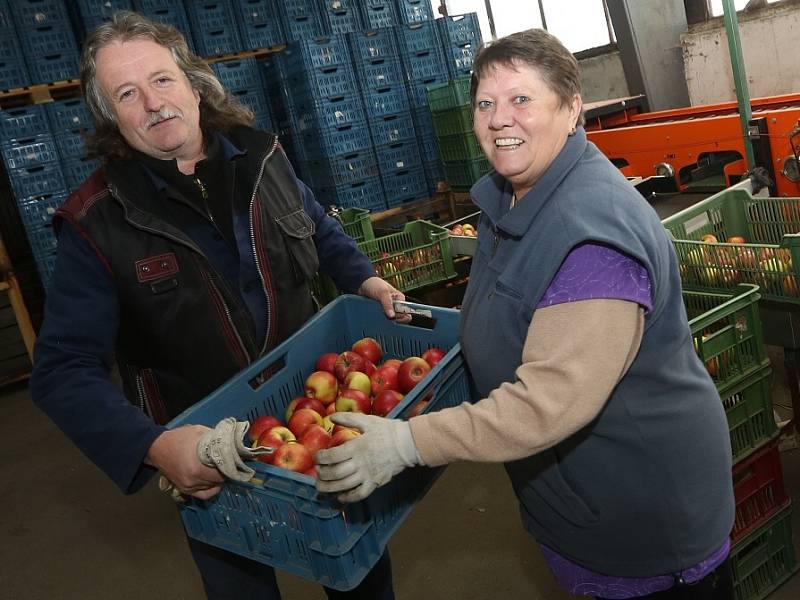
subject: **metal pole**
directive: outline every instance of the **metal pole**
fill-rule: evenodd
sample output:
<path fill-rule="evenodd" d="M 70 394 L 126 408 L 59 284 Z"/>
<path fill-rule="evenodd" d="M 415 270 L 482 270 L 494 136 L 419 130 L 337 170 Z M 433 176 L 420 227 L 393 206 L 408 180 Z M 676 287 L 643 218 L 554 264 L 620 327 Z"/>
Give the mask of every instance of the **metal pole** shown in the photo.
<path fill-rule="evenodd" d="M 485 5 L 489 26 L 491 35 L 493 40 L 497 40 L 497 35 L 491 5 L 491 0 L 485 0 Z"/>
<path fill-rule="evenodd" d="M 752 171 L 756 167 L 750 134 L 749 125 L 752 115 L 745 67 L 743 59 L 736 12 L 733 0 L 723 0 L 724 19 L 734 82 L 737 96 L 738 106 L 748 169 Z"/>
<path fill-rule="evenodd" d="M 543 29 L 547 30 L 547 26 L 546 22 L 545 13 L 542 0 L 538 0 L 540 15 L 542 23 L 542 29 Z"/>

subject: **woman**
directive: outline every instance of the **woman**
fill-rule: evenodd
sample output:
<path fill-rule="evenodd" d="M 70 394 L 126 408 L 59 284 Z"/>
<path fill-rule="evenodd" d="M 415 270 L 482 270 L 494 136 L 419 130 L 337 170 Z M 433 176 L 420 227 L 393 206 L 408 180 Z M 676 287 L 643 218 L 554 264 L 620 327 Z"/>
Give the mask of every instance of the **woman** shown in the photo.
<path fill-rule="evenodd" d="M 723 408 L 713 383 L 694 351 L 682 297 L 676 255 L 655 212 L 586 138 L 581 122 L 582 107 L 577 62 L 558 40 L 541 29 L 511 35 L 483 48 L 475 61 L 471 87 L 475 134 L 495 170 L 472 187 L 472 199 L 482 210 L 476 251 L 462 309 L 461 343 L 481 401 L 401 421 L 351 414 L 334 416 L 335 422 L 363 429 L 364 435 L 346 444 L 317 454 L 320 491 L 339 492 L 343 501 L 359 500 L 409 465 L 438 466 L 459 460 L 504 462 L 519 502 L 524 527 L 537 539 L 557 580 L 571 592 L 605 598 L 730 598 L 729 534 L 734 516 L 729 435 Z"/>

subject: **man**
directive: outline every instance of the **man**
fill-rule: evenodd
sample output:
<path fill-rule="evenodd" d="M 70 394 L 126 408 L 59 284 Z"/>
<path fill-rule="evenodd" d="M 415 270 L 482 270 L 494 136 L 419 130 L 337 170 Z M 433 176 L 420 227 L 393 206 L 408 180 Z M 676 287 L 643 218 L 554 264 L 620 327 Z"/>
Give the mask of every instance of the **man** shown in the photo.
<path fill-rule="evenodd" d="M 308 283 L 318 268 L 332 276 L 343 291 L 356 292 L 379 301 L 388 317 L 394 317 L 392 301 L 404 295 L 376 276 L 371 264 L 335 220 L 328 218 L 307 187 L 297 180 L 275 136 L 249 128 L 253 114 L 231 100 L 206 64 L 190 53 L 180 32 L 132 13 L 118 13 L 114 20 L 99 27 L 85 42 L 81 73 L 82 89 L 97 129 L 91 145 L 106 162 L 67 201 L 53 220 L 59 234 L 59 254 L 36 351 L 30 389 L 35 403 L 53 419 L 78 447 L 126 493 L 136 492 L 159 470 L 182 493 L 206 500 L 219 492 L 225 477 L 198 460 L 196 445 L 209 428 L 191 425 L 168 431 L 163 425 L 295 332 L 315 311 Z M 209 598 L 280 599 L 272 569 L 189 539 Z M 385 555 L 360 586 L 350 593 L 327 592 L 330 598 L 393 599 L 389 558 Z M 123 382 L 124 394 L 110 382 L 109 373 L 115 359 Z"/>

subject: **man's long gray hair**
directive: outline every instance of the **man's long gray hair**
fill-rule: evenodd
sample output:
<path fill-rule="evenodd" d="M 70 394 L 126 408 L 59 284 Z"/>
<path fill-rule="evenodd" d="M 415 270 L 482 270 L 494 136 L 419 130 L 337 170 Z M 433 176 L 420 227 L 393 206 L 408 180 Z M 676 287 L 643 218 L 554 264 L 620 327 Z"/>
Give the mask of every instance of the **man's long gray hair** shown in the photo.
<path fill-rule="evenodd" d="M 200 96 L 200 124 L 205 136 L 214 131 L 226 131 L 236 125 L 250 125 L 254 118 L 251 111 L 231 97 L 225 90 L 208 64 L 190 51 L 183 35 L 172 26 L 155 22 L 137 13 L 122 11 L 115 14 L 111 21 L 104 23 L 92 32 L 85 42 L 81 58 L 81 85 L 86 104 L 95 124 L 96 132 L 87 141 L 88 151 L 104 158 L 129 156 L 130 148 L 120 132 L 108 100 L 98 85 L 96 78 L 96 56 L 98 51 L 110 43 L 141 39 L 150 40 L 168 49 L 179 67 L 185 74 L 191 86 Z"/>

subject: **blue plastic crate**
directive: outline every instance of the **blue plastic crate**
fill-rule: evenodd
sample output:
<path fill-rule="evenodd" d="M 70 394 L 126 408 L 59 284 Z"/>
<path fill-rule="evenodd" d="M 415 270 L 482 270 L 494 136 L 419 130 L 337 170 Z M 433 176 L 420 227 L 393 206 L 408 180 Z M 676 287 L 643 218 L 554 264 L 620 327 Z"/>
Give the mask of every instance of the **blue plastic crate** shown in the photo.
<path fill-rule="evenodd" d="M 424 169 L 428 192 L 429 196 L 433 196 L 438 191 L 439 183 L 445 181 L 446 179 L 444 168 L 440 160 L 424 162 Z"/>
<path fill-rule="evenodd" d="M 233 0 L 232 7 L 234 13 L 238 21 L 242 25 L 258 25 L 273 22 L 277 19 L 277 10 L 275 0 Z"/>
<path fill-rule="evenodd" d="M 133 11 L 133 4 L 132 0 L 77 0 L 78 10 L 86 31 L 91 31 L 98 25 L 105 21 L 109 21 L 115 12 L 123 10 Z"/>
<path fill-rule="evenodd" d="M 235 26 L 235 23 L 231 22 L 224 28 L 206 30 L 201 32 L 194 28 L 192 30 L 192 35 L 196 52 L 199 56 L 210 57 L 231 54 L 239 52 L 242 49 L 238 31 Z"/>
<path fill-rule="evenodd" d="M 260 130 L 269 132 L 273 132 L 275 128 L 271 117 L 268 112 L 263 112 L 259 113 L 254 113 L 254 120 L 253 127 Z"/>
<path fill-rule="evenodd" d="M 73 132 L 68 131 L 59 133 L 54 136 L 60 159 L 63 161 L 81 158 L 86 156 L 86 144 L 84 135 L 80 132 Z"/>
<path fill-rule="evenodd" d="M 343 36 L 331 36 L 293 42 L 286 47 L 281 56 L 286 74 L 296 74 L 305 70 L 320 69 L 328 69 L 333 67 L 342 66 L 351 67 L 351 59 Z"/>
<path fill-rule="evenodd" d="M 303 132 L 300 139 L 306 159 L 333 157 L 363 152 L 372 148 L 372 142 L 367 127 L 363 125 L 336 129 L 313 129 Z"/>
<path fill-rule="evenodd" d="M 284 34 L 288 42 L 303 41 L 327 35 L 329 32 L 325 22 L 324 16 L 318 8 L 315 0 L 293 0 L 289 2 L 278 2 L 278 13 Z"/>
<path fill-rule="evenodd" d="M 358 97 L 354 96 L 349 96 L 332 100 L 319 99 L 315 101 L 312 97 L 298 98 L 294 107 L 296 123 L 300 132 L 313 131 L 320 129 L 332 130 L 359 127 L 364 127 L 365 131 L 367 122 L 363 106 Z"/>
<path fill-rule="evenodd" d="M 41 281 L 46 291 L 52 278 L 56 263 L 57 253 L 55 252 L 49 252 L 45 253 L 39 253 L 34 256 Z"/>
<path fill-rule="evenodd" d="M 252 463 L 257 475 L 249 483 L 227 482 L 218 497 L 209 502 L 191 498 L 179 507 L 188 536 L 337 590 L 353 589 L 380 558 L 387 543 L 443 470 L 420 467 L 406 470 L 361 502 L 341 506 L 331 495 L 317 495 L 313 478 L 259 462 Z M 428 348 L 437 345 L 448 353 L 420 384 L 388 415 L 392 418 L 406 418 L 418 401 L 431 393 L 431 398 L 423 413 L 458 405 L 470 397 L 468 377 L 458 341 L 459 312 L 426 305 L 436 323 L 430 328 L 399 324 L 386 319 L 377 302 L 354 296 L 341 296 L 323 308 L 298 332 L 167 425 L 172 428 L 187 424 L 213 425 L 230 415 L 244 421 L 265 414 L 282 415 L 291 399 L 301 393 L 304 379 L 312 372 L 319 353 L 346 349 L 365 334 L 376 338 L 389 357 L 402 358 L 423 353 Z"/>
<path fill-rule="evenodd" d="M 69 18 L 66 6 L 64 0 L 13 0 L 12 9 L 13 7 L 12 16 L 18 30 L 27 29 L 50 25 L 69 25 Z"/>
<path fill-rule="evenodd" d="M 89 112 L 82 97 L 78 97 L 65 100 L 56 101 L 49 103 L 43 105 L 50 125 L 51 131 L 56 134 L 65 131 L 88 130 L 93 129 L 94 125 Z"/>
<path fill-rule="evenodd" d="M 21 59 L 17 60 L 10 60 L 0 61 L 0 91 L 7 90 L 29 86 L 31 82 L 24 60 Z"/>
<path fill-rule="evenodd" d="M 413 108 L 411 112 L 416 132 L 418 136 L 424 138 L 428 137 L 431 138 L 435 137 L 435 129 L 433 123 L 433 118 L 431 113 L 427 106 Z"/>
<path fill-rule="evenodd" d="M 398 22 L 393 0 L 366 0 L 362 6 L 362 19 L 365 29 L 371 29 L 385 28 L 395 26 Z"/>
<path fill-rule="evenodd" d="M 335 35 L 361 31 L 362 29 L 360 9 L 357 0 L 318 0 L 320 10 L 325 17 L 328 30 Z"/>
<path fill-rule="evenodd" d="M 357 75 L 362 89 L 367 89 L 373 91 L 387 90 L 393 88 L 400 89 L 405 87 L 405 74 L 398 58 L 390 58 L 368 63 L 356 63 L 356 69 Z"/>
<path fill-rule="evenodd" d="M 134 0 L 134 5 L 138 12 L 157 22 L 169 25 L 175 28 L 182 33 L 185 38 L 190 49 L 195 49 L 194 42 L 189 22 L 182 0 Z"/>
<path fill-rule="evenodd" d="M 225 61 L 220 61 L 212 64 L 211 67 L 215 73 L 225 89 L 231 92 L 246 89 L 263 89 L 263 82 L 261 73 L 261 69 L 255 58 L 246 58 L 242 59 Z"/>
<path fill-rule="evenodd" d="M 387 206 L 390 208 L 408 202 L 421 199 L 428 197 L 428 187 L 427 182 L 423 168 L 418 168 L 392 172 L 393 173 L 381 174 L 381 179 L 385 193 Z"/>
<path fill-rule="evenodd" d="M 53 216 L 58 208 L 63 204 L 67 197 L 66 192 L 62 191 L 48 194 L 32 198 L 27 198 L 22 200 L 17 203 L 19 213 L 24 226 L 27 228 L 38 228 L 48 226 L 51 224 Z"/>
<path fill-rule="evenodd" d="M 52 162 L 23 168 L 9 169 L 7 172 L 12 189 L 17 198 L 23 198 L 42 195 L 62 190 L 67 187 L 59 162 Z"/>
<path fill-rule="evenodd" d="M 417 146 L 424 163 L 440 160 L 440 154 L 438 142 L 438 138 L 434 135 L 430 133 L 417 133 Z"/>
<path fill-rule="evenodd" d="M 422 167 L 421 157 L 415 141 L 408 141 L 394 144 L 374 147 L 379 171 L 381 175 L 408 170 L 417 169 Z"/>
<path fill-rule="evenodd" d="M 41 134 L 46 134 L 50 132 L 49 124 L 45 110 L 44 105 L 38 104 L 4 109 L 0 109 L 0 139 L 7 140 L 27 138 Z"/>
<path fill-rule="evenodd" d="M 15 26 L 13 20 L 12 14 L 7 0 L 0 0 L 0 30 L 13 30 Z"/>
<path fill-rule="evenodd" d="M 237 19 L 242 45 L 245 50 L 260 48 L 267 48 L 285 43 L 286 38 L 282 29 L 276 5 L 274 0 L 233 0 L 233 10 Z"/>
<path fill-rule="evenodd" d="M 381 183 L 379 177 L 373 177 L 365 180 L 343 185 L 330 187 L 315 187 L 314 191 L 316 199 L 324 206 L 337 206 L 343 208 L 360 208 L 375 212 L 384 210 L 387 208 Z"/>
<path fill-rule="evenodd" d="M 389 145 L 407 141 L 412 141 L 416 139 L 414 126 L 410 111 L 404 111 L 400 113 L 387 115 L 382 117 L 368 118 L 368 124 L 373 142 L 375 146 Z"/>
<path fill-rule="evenodd" d="M 84 158 L 65 161 L 62 162 L 61 168 L 67 189 L 71 192 L 76 190 L 94 171 L 101 167 L 102 163 L 98 158 Z"/>
<path fill-rule="evenodd" d="M 77 53 L 77 47 L 72 30 L 66 26 L 48 25 L 24 31 L 20 37 L 21 46 L 26 59 L 30 60 L 42 56 L 69 53 Z"/>
<path fill-rule="evenodd" d="M 293 95 L 301 92 L 316 98 L 339 98 L 345 96 L 351 96 L 357 93 L 356 77 L 350 65 L 338 65 L 322 69 L 312 69 L 301 71 L 290 69 L 287 79 L 288 86 Z"/>
<path fill-rule="evenodd" d="M 412 55 L 408 54 L 403 57 L 403 62 L 408 78 L 412 85 L 416 81 L 447 80 L 449 77 L 449 73 L 446 59 L 442 48 L 436 48 L 429 51 L 421 52 Z"/>
<path fill-rule="evenodd" d="M 242 42 L 243 50 L 250 50 L 262 48 L 268 48 L 279 45 L 284 44 L 286 39 L 281 29 L 279 21 L 269 23 L 265 23 L 249 25 L 244 25 L 240 24 L 240 35 Z"/>
<path fill-rule="evenodd" d="M 0 62 L 13 61 L 22 59 L 22 53 L 17 34 L 13 28 L 4 28 L 0 27 Z"/>
<path fill-rule="evenodd" d="M 269 112 L 269 104 L 268 104 L 262 88 L 255 88 L 257 89 L 241 90 L 231 93 L 232 97 L 251 110 L 255 114 Z"/>
<path fill-rule="evenodd" d="M 391 89 L 378 91 L 364 90 L 363 94 L 365 109 L 371 118 L 378 118 L 403 112 L 409 110 L 409 102 L 407 93 L 405 88 L 395 88 Z"/>
<path fill-rule="evenodd" d="M 35 257 L 38 253 L 47 254 L 54 252 L 57 247 L 57 240 L 52 225 L 44 225 L 46 226 L 26 227 L 26 234 Z"/>
<path fill-rule="evenodd" d="M 396 0 L 398 23 L 403 24 L 434 20 L 434 16 L 430 0 Z"/>
<path fill-rule="evenodd" d="M 470 44 L 477 48 L 481 45 L 482 39 L 479 21 L 476 13 L 467 13 L 462 15 L 456 15 L 448 16 L 436 19 L 436 23 L 439 29 L 442 42 L 444 46 L 461 46 Z"/>
<path fill-rule="evenodd" d="M 477 45 L 469 44 L 462 46 L 457 46 L 445 47 L 444 51 L 448 69 L 451 79 L 456 79 L 472 73 L 472 67 L 474 60 L 479 48 Z"/>
<path fill-rule="evenodd" d="M 391 58 L 395 58 L 399 56 L 397 42 L 393 28 L 385 28 L 368 31 L 352 33 L 347 36 L 348 43 L 351 48 L 354 62 L 371 62 Z"/>
<path fill-rule="evenodd" d="M 52 134 L 47 133 L 2 142 L 2 154 L 7 169 L 19 169 L 51 162 L 57 162 L 59 158 Z"/>
<path fill-rule="evenodd" d="M 434 49 L 440 49 L 441 45 L 439 31 L 434 21 L 424 21 L 410 24 L 402 25 L 396 28 L 398 43 L 401 49 L 401 55 L 414 54 L 428 52 Z"/>
<path fill-rule="evenodd" d="M 50 83 L 78 78 L 79 70 L 79 58 L 77 52 L 67 52 L 69 53 L 55 54 L 35 57 L 33 60 L 26 56 L 29 73 L 33 83 Z"/>
<path fill-rule="evenodd" d="M 310 158 L 307 163 L 308 170 L 315 184 L 322 187 L 329 187 L 352 183 L 378 176 L 376 157 L 371 148 L 357 153 L 341 156 L 326 156 L 315 158 Z"/>

